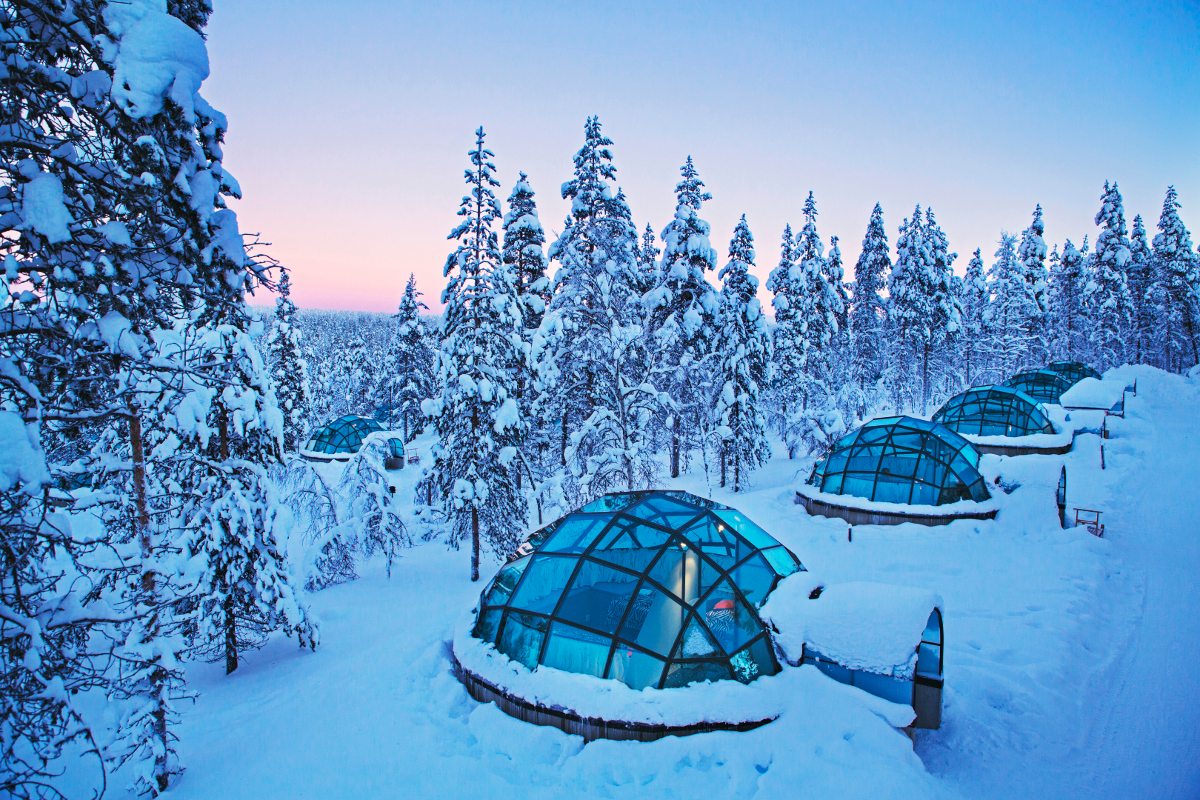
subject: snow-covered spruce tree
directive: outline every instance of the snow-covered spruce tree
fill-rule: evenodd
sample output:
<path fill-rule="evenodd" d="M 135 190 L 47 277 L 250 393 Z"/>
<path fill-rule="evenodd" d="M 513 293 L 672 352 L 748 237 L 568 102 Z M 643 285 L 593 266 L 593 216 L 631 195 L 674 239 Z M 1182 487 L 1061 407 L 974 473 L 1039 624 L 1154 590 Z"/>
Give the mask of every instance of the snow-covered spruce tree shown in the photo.
<path fill-rule="evenodd" d="M 658 272 L 658 260 L 661 250 L 656 244 L 656 237 L 651 223 L 647 223 L 642 236 L 640 245 L 637 252 L 637 260 L 639 280 L 636 288 L 639 295 L 651 290 L 656 284 Z"/>
<path fill-rule="evenodd" d="M 1027 286 L 1027 291 L 1032 301 L 1031 315 L 1027 323 L 1026 336 L 1029 348 L 1028 362 L 1030 366 L 1040 366 L 1048 361 L 1051 338 L 1048 331 L 1049 299 L 1049 273 L 1046 264 L 1047 250 L 1044 240 L 1044 224 L 1042 208 L 1037 204 L 1031 225 L 1023 231 L 1016 253 L 1017 261 Z"/>
<path fill-rule="evenodd" d="M 815 221 L 817 214 L 814 196 L 810 191 L 804 206 L 805 224 L 795 241 L 795 261 L 790 271 L 792 287 L 790 299 L 796 311 L 798 339 L 800 343 L 800 379 L 797 388 L 796 407 L 786 420 L 783 437 L 791 453 L 803 445 L 810 452 L 816 452 L 827 439 L 826 430 L 839 415 L 833 415 L 835 400 L 836 337 L 838 333 L 838 317 L 842 310 L 837 294 L 829 281 L 829 269 Z"/>
<path fill-rule="evenodd" d="M 417 290 L 414 275 L 410 274 L 397 314 L 397 321 L 392 342 L 390 364 L 392 372 L 390 402 L 392 406 L 392 424 L 402 430 L 405 443 L 410 441 L 422 430 L 424 417 L 420 407 L 422 400 L 431 397 L 436 392 L 434 369 L 435 356 L 429 342 L 427 332 L 420 319 L 420 310 L 429 308 L 419 299 L 423 294 Z"/>
<path fill-rule="evenodd" d="M 622 192 L 613 193 L 608 181 L 615 178 L 609 139 L 603 136 L 598 118 L 587 119 L 584 145 L 574 158 L 574 177 L 563 185 L 563 197 L 572 199 L 571 218 L 548 253 L 560 265 L 553 278 L 553 298 L 532 346 L 541 393 L 534 408 L 543 430 L 557 432 L 548 452 L 560 458 L 561 472 L 547 474 L 545 485 L 554 491 L 545 497 L 549 506 L 580 503 L 608 491 L 652 486 L 658 476 L 650 430 L 661 403 L 647 349 L 638 292 L 637 233 Z"/>
<path fill-rule="evenodd" d="M 964 278 L 961 301 L 962 309 L 962 335 L 960 340 L 962 344 L 963 375 L 967 387 L 981 384 L 980 376 L 985 372 L 984 346 L 986 333 L 985 315 L 989 300 L 989 293 L 984 273 L 981 250 L 977 248 L 968 264 Z"/>
<path fill-rule="evenodd" d="M 522 305 L 524 330 L 534 330 L 539 326 L 549 298 L 549 279 L 546 273 L 548 264 L 544 251 L 545 235 L 538 216 L 534 193 L 522 171 L 508 199 L 508 212 L 503 219 L 503 262 L 515 274 L 517 292 Z"/>
<path fill-rule="evenodd" d="M 315 647 L 320 637 L 303 601 L 291 583 L 284 547 L 289 530 L 283 525 L 276 485 L 267 472 L 280 462 L 284 423 L 265 366 L 248 331 L 249 315 L 235 312 L 202 332 L 197 355 L 201 364 L 220 364 L 223 387 L 213 402 L 208 429 L 196 431 L 200 453 L 197 483 L 185 520 L 186 546 L 191 570 L 189 630 L 193 654 L 208 660 L 224 660 L 227 675 L 238 669 L 239 653 L 260 647 L 275 629 L 296 634 L 301 646 Z"/>
<path fill-rule="evenodd" d="M 444 271 L 449 280 L 441 298 L 446 308 L 438 359 L 442 393 L 422 403 L 424 412 L 434 420 L 438 434 L 431 476 L 444 502 L 450 526 L 449 541 L 455 547 L 469 537 L 472 549 L 471 578 L 478 581 L 481 544 L 486 543 L 499 557 L 513 550 L 525 525 L 524 503 L 512 479 L 511 462 L 521 444 L 524 427 L 516 400 L 517 376 L 513 369 L 521 352 L 522 311 L 516 295 L 516 277 L 505 268 L 493 224 L 502 217 L 492 189 L 500 184 L 494 179 L 493 153 L 484 147 L 485 134 L 481 126 L 476 132 L 476 145 L 469 153 L 472 166 L 464 172 L 469 194 L 463 198 L 457 215 L 464 219 L 448 236 L 459 244 L 447 259 Z"/>
<path fill-rule="evenodd" d="M 903 221 L 897 243 L 897 255 L 889 281 L 890 305 L 889 309 L 895 352 L 890 380 L 898 406 L 904 402 L 905 383 L 911 381 L 920 388 L 920 396 L 914 396 L 908 401 L 923 413 L 927 412 L 933 388 L 950 372 L 950 337 L 957 334 L 961 321 L 961 311 L 951 291 L 950 268 L 956 254 L 950 254 L 944 236 L 934 220 L 931 208 L 927 210 L 923 219 L 918 205 L 912 219 Z"/>
<path fill-rule="evenodd" d="M 1173 186 L 1168 188 L 1158 226 L 1159 233 L 1153 239 L 1153 275 L 1149 295 L 1154 308 L 1155 325 L 1153 335 L 1160 348 L 1159 364 L 1165 369 L 1177 371 L 1200 362 L 1200 260 L 1193 248 L 1189 232 L 1178 215 L 1179 203 Z"/>
<path fill-rule="evenodd" d="M 295 306 L 290 299 L 290 277 L 287 269 L 282 269 L 277 288 L 278 294 L 275 317 L 267 340 L 269 361 L 276 397 L 283 415 L 283 445 L 286 453 L 294 453 L 302 442 L 306 432 L 310 391 L 308 377 L 308 367 L 301 348 L 301 334 L 295 322 Z"/>
<path fill-rule="evenodd" d="M 1085 303 L 1085 294 L 1088 281 L 1087 248 L 1086 239 L 1082 253 L 1068 238 L 1064 246 L 1063 253 L 1056 263 L 1052 259 L 1051 288 L 1051 316 L 1054 327 L 1054 358 L 1061 360 L 1081 361 L 1090 359 L 1088 336 L 1089 327 Z"/>
<path fill-rule="evenodd" d="M 792 278 L 792 268 L 795 261 L 795 239 L 789 223 L 782 234 L 780 260 L 768 277 L 766 288 L 773 293 L 772 302 L 775 320 L 773 335 L 773 369 L 772 394 L 776 428 L 782 434 L 789 416 L 797 404 L 796 400 L 803 375 L 803 342 L 801 337 L 803 322 L 798 315 L 799 303 L 796 286 Z M 789 459 L 795 454 L 789 449 Z"/>
<path fill-rule="evenodd" d="M 528 358 L 534 333 L 540 325 L 550 297 L 549 278 L 546 274 L 548 263 L 544 251 L 545 235 L 537 214 L 534 192 L 528 183 L 526 174 L 522 172 L 508 199 L 508 212 L 503 219 L 503 263 L 516 277 L 516 289 L 523 316 L 521 328 L 522 343 L 517 362 L 513 367 L 518 377 L 516 398 L 524 418 L 533 421 L 528 413 L 535 377 Z M 522 472 L 519 468 L 515 473 L 518 487 L 522 485 Z"/>
<path fill-rule="evenodd" d="M 1101 370 L 1124 363 L 1128 358 L 1131 328 L 1134 320 L 1133 307 L 1126 273 L 1131 255 L 1131 250 L 1124 215 L 1122 198 L 1116 185 L 1106 181 L 1101 210 L 1096 214 L 1095 223 L 1101 227 L 1090 262 L 1090 278 L 1086 290 L 1086 304 L 1092 323 L 1090 338 L 1096 360 L 1095 367 Z"/>
<path fill-rule="evenodd" d="M 1132 306 L 1131 313 L 1129 356 L 1133 363 L 1150 363 L 1151 342 L 1149 338 L 1149 332 L 1153 326 L 1153 305 L 1146 299 L 1152 275 L 1153 255 L 1141 215 L 1136 215 L 1131 229 L 1130 242 L 1131 255 L 1126 270 L 1129 294 Z"/>
<path fill-rule="evenodd" d="M 877 202 L 872 213 L 855 268 L 849 324 L 852 338 L 851 379 L 857 389 L 858 403 L 855 411 L 859 417 L 865 417 L 867 410 L 877 404 L 876 391 L 883 372 L 883 359 L 886 348 L 883 340 L 886 317 L 886 307 L 882 294 L 886 279 L 891 269 L 890 250 L 882 216 L 882 207 Z"/>
<path fill-rule="evenodd" d="M 1031 330 L 1037 307 L 1024 274 L 1023 266 L 1017 257 L 1015 236 L 1002 231 L 994 262 L 988 273 L 990 301 L 985 316 L 990 360 L 994 366 L 999 380 L 1006 380 L 1034 363 Z"/>
<path fill-rule="evenodd" d="M 740 492 L 750 472 L 766 463 L 771 453 L 760 401 L 763 389 L 769 385 L 771 365 L 771 338 L 757 293 L 758 279 L 748 273 L 754 265 L 753 237 L 743 214 L 736 228 L 729 247 L 729 262 L 719 271 L 722 282 L 719 311 L 718 362 L 713 373 L 717 389 L 714 410 L 720 452 L 720 484 L 726 486 L 727 472 L 731 473 L 733 492 Z"/>
<path fill-rule="evenodd" d="M 19 2 L 3 5 L 5 58 L 4 115 L 18 126 L 3 148 L 5 232 L 22 231 L 5 245 L 9 285 L 27 282 L 4 344 L 19 375 L 36 376 L 43 410 L 28 419 L 51 423 L 41 431 L 55 470 L 80 451 L 65 442 L 83 442 L 108 455 L 91 477 L 101 496 L 113 499 L 73 516 L 88 525 L 103 517 L 107 542 L 126 556 L 114 574 L 81 561 L 72 566 L 82 578 L 67 577 L 69 595 L 54 599 L 55 607 L 84 608 L 101 598 L 119 611 L 102 626 L 85 611 L 74 616 L 86 627 L 39 637 L 40 659 L 24 658 L 26 688 L 36 684 L 34 661 L 54 665 L 53 646 L 75 654 L 55 668 L 62 687 L 105 689 L 121 717 L 121 729 L 104 755 L 118 764 L 132 759 L 138 790 L 160 793 L 180 769 L 175 756 L 172 701 L 182 689 L 171 608 L 181 594 L 173 568 L 179 508 L 172 470 L 191 455 L 178 447 L 179 405 L 194 366 L 183 362 L 171 334 L 182 328 L 182 341 L 196 338 L 192 328 L 249 287 L 247 271 L 227 261 L 243 248 L 233 213 L 223 207 L 222 194 L 237 194 L 237 185 L 220 165 L 225 119 L 195 92 L 208 72 L 207 53 L 199 33 L 207 14 L 194 2 L 173 7 L 193 28 L 153 2 L 65 6 Z M 23 709 L 39 709 L 32 739 L 4 738 L 28 754 L 53 760 L 79 730 L 61 691 Z M 64 527 L 39 540 L 52 548 L 22 547 L 33 561 L 51 556 L 57 571 L 69 563 L 63 556 L 87 551 Z M 88 683 L 81 687 L 66 664 L 80 665 Z M 26 595 L 39 603 L 48 599 L 35 591 Z M 52 614 L 42 630 L 55 630 Z"/>
<path fill-rule="evenodd" d="M 716 266 L 717 256 L 709 241 L 710 225 L 698 216 L 703 202 L 710 198 L 689 155 L 680 170 L 682 177 L 676 188 L 677 204 L 674 219 L 662 231 L 663 249 L 656 286 L 643 297 L 649 334 L 652 338 L 657 373 L 662 375 L 658 387 L 672 396 L 674 405 L 670 420 L 670 477 L 679 477 L 685 450 L 704 439 L 710 394 L 706 385 L 705 362 L 713 351 L 716 331 L 717 294 L 705 274 Z"/>

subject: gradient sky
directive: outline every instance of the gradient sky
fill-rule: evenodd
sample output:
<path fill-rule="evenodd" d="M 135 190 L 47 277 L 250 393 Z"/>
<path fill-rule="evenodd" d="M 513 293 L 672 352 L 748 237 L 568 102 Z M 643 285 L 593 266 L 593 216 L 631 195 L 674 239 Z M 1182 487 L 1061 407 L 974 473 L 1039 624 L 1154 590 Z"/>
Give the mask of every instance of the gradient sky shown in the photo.
<path fill-rule="evenodd" d="M 239 180 L 246 198 L 234 203 L 244 232 L 258 232 L 293 275 L 293 298 L 302 307 L 394 311 L 411 271 L 434 309 L 445 282 L 442 273 L 474 129 L 484 125 L 506 199 L 519 169 L 529 173 L 548 238 L 560 230 L 569 205 L 560 198 L 588 114 L 599 114 L 639 231 L 649 221 L 658 232 L 672 217 L 679 166 L 690 153 L 713 198 L 703 209 L 722 265 L 736 220 L 744 212 L 755 236 L 762 281 L 777 261 L 783 225 L 799 226 L 806 192 L 816 192 L 821 237 L 839 236 L 849 279 L 873 204 L 882 203 L 890 241 L 915 204 L 932 205 L 962 269 L 977 246 L 990 264 L 1001 229 L 1020 232 L 1038 202 L 1044 207 L 1048 244 L 1096 236 L 1093 222 L 1105 179 L 1118 181 L 1129 221 L 1139 212 L 1153 235 L 1166 187 L 1175 184 L 1189 229 L 1200 234 L 1200 4 L 1162 2 L 1142 9 L 1131 3 L 908 3 L 422 2 L 378 0 L 217 0 L 207 36 L 213 72 L 201 91 L 230 118 L 225 164 Z"/>

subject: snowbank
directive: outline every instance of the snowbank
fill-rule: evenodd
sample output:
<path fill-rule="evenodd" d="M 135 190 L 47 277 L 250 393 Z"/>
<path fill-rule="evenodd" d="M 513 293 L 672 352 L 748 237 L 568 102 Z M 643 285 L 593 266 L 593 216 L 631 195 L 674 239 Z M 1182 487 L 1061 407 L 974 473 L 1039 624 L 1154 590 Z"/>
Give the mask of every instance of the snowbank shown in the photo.
<path fill-rule="evenodd" d="M 845 667 L 907 679 L 912 679 L 916 661 L 916 650 L 932 610 L 944 608 L 941 597 L 930 590 L 865 582 L 849 582 L 826 587 L 817 599 L 810 600 L 806 584 L 786 579 L 773 591 L 761 613 L 779 630 L 774 640 L 790 663 L 800 663 L 806 645 Z"/>
<path fill-rule="evenodd" d="M 815 692 L 834 691 L 835 681 L 815 681 L 816 668 L 786 668 L 778 675 L 761 677 L 747 685 L 731 680 L 693 684 L 682 688 L 633 690 L 620 681 L 566 672 L 542 665 L 532 672 L 491 645 L 470 635 L 476 617 L 472 612 L 459 617 L 453 643 L 454 654 L 463 667 L 508 694 L 548 708 L 571 711 L 579 716 L 657 725 L 684 726 L 716 721 L 736 723 L 775 719 L 791 706 L 804 707 L 803 695 Z M 859 701 L 896 728 L 908 725 L 914 717 L 912 708 L 860 693 Z"/>

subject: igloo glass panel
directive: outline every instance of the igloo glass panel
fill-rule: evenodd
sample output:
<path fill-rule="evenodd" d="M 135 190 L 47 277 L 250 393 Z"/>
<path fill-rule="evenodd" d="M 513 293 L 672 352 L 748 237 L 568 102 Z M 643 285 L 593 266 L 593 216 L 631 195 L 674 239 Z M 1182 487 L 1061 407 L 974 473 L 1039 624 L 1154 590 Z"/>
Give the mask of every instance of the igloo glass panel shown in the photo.
<path fill-rule="evenodd" d="M 596 542 L 596 550 L 629 549 L 648 549 L 652 551 L 666 542 L 670 537 L 670 533 L 658 527 L 620 514 L 613 523 L 612 527 Z"/>
<path fill-rule="evenodd" d="M 717 643 L 711 634 L 699 622 L 697 618 L 693 615 L 689 620 L 674 656 L 684 658 L 701 658 L 722 655 Z"/>
<path fill-rule="evenodd" d="M 921 675 L 935 677 L 940 676 L 941 672 L 941 661 L 940 646 L 922 642 L 919 646 L 916 672 Z"/>
<path fill-rule="evenodd" d="M 632 515 L 672 529 L 678 529 L 702 512 L 702 509 L 687 506 L 672 499 L 661 495 L 652 495 L 641 503 L 629 510 Z"/>
<path fill-rule="evenodd" d="M 648 687 L 656 688 L 663 675 L 665 661 L 622 644 L 618 642 L 606 677 L 622 681 L 632 689 L 641 690 Z"/>
<path fill-rule="evenodd" d="M 761 606 L 772 587 L 776 576 L 775 572 L 760 553 L 755 555 L 738 566 L 730 573 L 733 580 L 740 589 L 748 602 L 757 607 Z"/>
<path fill-rule="evenodd" d="M 664 688 L 679 688 L 693 683 L 731 679 L 733 678 L 730 668 L 726 663 L 715 661 L 672 663 L 669 667 L 663 684 Z"/>
<path fill-rule="evenodd" d="M 766 559 L 778 575 L 785 577 L 802 569 L 802 568 L 787 549 L 781 546 L 777 546 L 763 550 L 762 554 Z"/>
<path fill-rule="evenodd" d="M 496 635 L 503 613 L 503 609 L 493 609 L 482 612 L 477 620 L 473 635 L 487 642 L 491 643 L 495 642 Z"/>
<path fill-rule="evenodd" d="M 718 517 L 731 526 L 754 547 L 761 548 L 773 546 L 778 542 L 750 519 L 740 512 L 729 509 L 718 509 L 713 511 Z"/>
<path fill-rule="evenodd" d="M 909 503 L 912 485 L 911 479 L 901 476 L 896 476 L 882 472 L 877 475 L 875 483 L 873 501 L 878 502 L 904 504 Z"/>
<path fill-rule="evenodd" d="M 556 620 L 550 628 L 542 661 L 544 665 L 569 672 L 603 677 L 612 641 L 611 639 Z"/>
<path fill-rule="evenodd" d="M 705 624 L 715 637 L 718 643 L 726 653 L 734 652 L 760 632 L 761 627 L 756 617 L 744 603 L 737 597 L 727 580 L 716 587 L 700 604 Z"/>
<path fill-rule="evenodd" d="M 566 592 L 555 616 L 584 626 L 613 634 L 619 625 L 629 601 L 639 581 L 639 577 L 607 566 L 584 560 L 570 588 Z"/>
<path fill-rule="evenodd" d="M 608 516 L 599 516 L 593 517 L 581 515 L 568 520 L 561 524 L 541 549 L 545 552 L 582 553 L 600 533 L 609 520 Z"/>
<path fill-rule="evenodd" d="M 665 656 L 669 655 L 676 642 L 681 627 L 687 616 L 685 608 L 668 595 L 654 588 L 643 585 L 630 605 L 619 634 L 621 638 L 634 643 L 643 648 Z"/>
<path fill-rule="evenodd" d="M 503 568 L 496 576 L 486 599 L 486 605 L 502 605 L 506 602 L 529 563 L 531 557 L 527 556 L 512 563 Z"/>
<path fill-rule="evenodd" d="M 497 646 L 498 650 L 532 671 L 537 664 L 548 623 L 545 618 L 509 611 L 505 617 Z"/>
<path fill-rule="evenodd" d="M 577 563 L 577 558 L 567 556 L 535 555 L 522 578 L 514 595 L 508 603 L 511 607 L 548 614 L 553 611 Z"/>

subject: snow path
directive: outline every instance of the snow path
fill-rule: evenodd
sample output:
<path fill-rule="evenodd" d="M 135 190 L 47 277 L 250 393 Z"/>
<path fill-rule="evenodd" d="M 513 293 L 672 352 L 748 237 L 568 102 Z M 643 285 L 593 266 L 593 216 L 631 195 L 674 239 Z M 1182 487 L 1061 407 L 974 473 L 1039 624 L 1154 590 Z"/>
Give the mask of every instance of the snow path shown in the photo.
<path fill-rule="evenodd" d="M 1109 423 L 1114 432 L 1105 449 L 1110 465 L 1127 476 L 1122 485 L 1113 487 L 1115 503 L 1106 532 L 1118 557 L 1145 576 L 1144 604 L 1136 638 L 1106 707 L 1102 708 L 1087 746 L 1093 756 L 1091 773 L 1074 785 L 1072 794 L 1082 797 L 1194 798 L 1200 795 L 1200 717 L 1195 704 L 1200 695 L 1200 506 L 1200 414 L 1200 393 L 1194 385 L 1172 375 L 1163 380 L 1139 380 L 1140 394 L 1126 400 L 1127 418 Z M 1146 447 L 1135 449 L 1130 438 Z"/>

